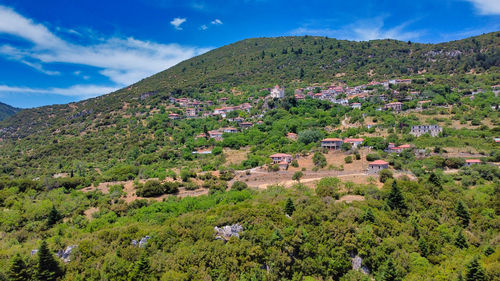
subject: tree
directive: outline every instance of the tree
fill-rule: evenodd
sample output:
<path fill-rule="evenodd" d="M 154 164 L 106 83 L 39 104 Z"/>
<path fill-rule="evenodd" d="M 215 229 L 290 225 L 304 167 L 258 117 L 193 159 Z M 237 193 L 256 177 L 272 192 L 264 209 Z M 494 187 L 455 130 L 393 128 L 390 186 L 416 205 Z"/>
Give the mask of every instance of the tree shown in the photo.
<path fill-rule="evenodd" d="M 457 247 L 461 249 L 466 248 L 468 248 L 468 245 L 467 240 L 462 231 L 460 230 L 456 238 L 454 243 Z"/>
<path fill-rule="evenodd" d="M 394 210 L 394 209 L 403 210 L 407 208 L 404 197 L 400 189 L 397 184 L 396 180 L 394 180 L 392 184 L 391 190 L 389 194 L 387 199 L 387 203 L 390 208 Z"/>
<path fill-rule="evenodd" d="M 51 211 L 49 213 L 47 223 L 49 227 L 50 227 L 54 225 L 60 220 L 62 219 L 62 215 L 59 212 L 55 207 L 53 204 Z"/>
<path fill-rule="evenodd" d="M 295 210 L 295 207 L 293 201 L 289 198 L 288 198 L 285 205 L 285 209 L 284 209 L 286 214 L 290 216 L 292 215 Z"/>
<path fill-rule="evenodd" d="M 369 208 L 363 213 L 362 220 L 363 221 L 367 221 L 373 223 L 375 221 L 375 217 L 371 208 Z"/>
<path fill-rule="evenodd" d="M 313 159 L 312 157 L 313 162 L 316 167 L 320 167 L 322 168 L 326 166 L 327 164 L 326 158 L 322 153 L 318 152 L 317 152 L 313 155 Z"/>
<path fill-rule="evenodd" d="M 437 174 L 433 172 L 432 172 L 430 176 L 428 181 L 432 184 L 437 187 L 441 187 L 442 186 L 441 181 L 441 180 Z"/>
<path fill-rule="evenodd" d="M 393 258 L 389 258 L 382 272 L 380 281 L 392 281 L 401 280 L 398 275 L 397 272 L 396 268 L 392 259 Z"/>
<path fill-rule="evenodd" d="M 465 205 L 462 201 L 458 201 L 456 208 L 455 207 L 456 214 L 458 217 L 461 223 L 464 227 L 467 227 L 469 225 L 470 217 L 469 213 L 466 206 Z"/>
<path fill-rule="evenodd" d="M 468 281 L 486 281 L 486 276 L 484 270 L 480 264 L 479 265 L 478 257 L 475 257 L 466 267 L 466 271 L 465 280 Z"/>
<path fill-rule="evenodd" d="M 51 253 L 45 240 L 42 240 L 38 252 L 38 260 L 37 279 L 39 280 L 48 281 L 57 280 L 57 278 L 62 276 L 62 271 L 57 261 L 52 253 Z"/>
<path fill-rule="evenodd" d="M 149 261 L 147 257 L 146 252 L 144 252 L 139 259 L 135 264 L 133 268 L 129 274 L 129 280 L 132 281 L 148 280 L 152 280 L 152 279 L 150 275 L 150 266 Z"/>
<path fill-rule="evenodd" d="M 295 181 L 300 182 L 300 179 L 305 175 L 300 171 L 298 171 L 294 173 L 292 177 L 292 180 L 297 180 Z"/>
<path fill-rule="evenodd" d="M 338 189 L 341 182 L 338 178 L 332 177 L 325 177 L 320 180 L 316 186 L 316 194 L 320 197 L 328 197 L 337 198 L 338 196 Z"/>
<path fill-rule="evenodd" d="M 16 281 L 21 281 L 27 280 L 31 279 L 28 273 L 28 269 L 26 264 L 19 253 L 18 253 L 13 257 L 10 269 L 8 273 L 9 280 Z"/>
<path fill-rule="evenodd" d="M 307 145 L 307 144 L 319 141 L 322 137 L 322 135 L 319 131 L 315 130 L 307 129 L 308 130 L 300 131 L 298 134 L 298 142 L 301 142 Z"/>
<path fill-rule="evenodd" d="M 236 190 L 240 191 L 248 188 L 248 186 L 245 182 L 237 181 L 236 181 L 232 184 L 231 189 L 232 190 Z"/>
<path fill-rule="evenodd" d="M 379 181 L 383 183 L 384 183 L 388 180 L 386 179 L 392 179 L 393 177 L 393 173 L 388 169 L 384 169 L 379 172 Z"/>
<path fill-rule="evenodd" d="M 353 162 L 352 156 L 348 156 L 344 158 L 345 163 L 348 163 L 346 164 L 351 163 Z"/>

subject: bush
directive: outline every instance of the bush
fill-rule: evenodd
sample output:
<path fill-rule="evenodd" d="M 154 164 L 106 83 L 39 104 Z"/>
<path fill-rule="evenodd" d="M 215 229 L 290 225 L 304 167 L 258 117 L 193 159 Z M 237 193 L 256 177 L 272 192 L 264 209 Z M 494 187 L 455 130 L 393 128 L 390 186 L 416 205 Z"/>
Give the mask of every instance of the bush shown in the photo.
<path fill-rule="evenodd" d="M 177 193 L 180 185 L 178 182 L 167 182 L 163 184 L 164 190 L 164 192 L 168 194 L 172 194 Z"/>
<path fill-rule="evenodd" d="M 149 180 L 151 181 L 147 181 L 144 185 L 140 185 L 136 186 L 137 192 L 136 192 L 138 196 L 145 197 L 155 197 L 164 194 L 164 188 L 162 184 L 157 180 Z"/>
<path fill-rule="evenodd" d="M 196 177 L 196 173 L 194 171 L 187 169 L 182 169 L 180 172 L 180 176 L 182 180 L 182 181 L 186 182 L 190 179 L 188 178 L 194 178 Z"/>
<path fill-rule="evenodd" d="M 232 180 L 235 176 L 235 173 L 233 169 L 231 169 L 221 168 L 219 172 L 219 177 L 221 180 L 228 181 Z"/>
<path fill-rule="evenodd" d="M 231 190 L 235 190 L 240 191 L 248 188 L 248 185 L 246 183 L 239 181 L 235 181 L 232 185 Z"/>
<path fill-rule="evenodd" d="M 184 186 L 186 190 L 195 190 L 199 188 L 199 187 L 196 183 L 192 181 L 188 181 Z"/>
<path fill-rule="evenodd" d="M 300 181 L 300 179 L 305 175 L 300 171 L 298 171 L 294 173 L 292 177 L 292 180 Z"/>
<path fill-rule="evenodd" d="M 315 130 L 313 130 L 307 129 L 309 130 L 300 131 L 298 134 L 298 141 L 303 143 L 306 145 L 310 143 L 316 142 L 322 139 L 322 135 L 319 131 Z"/>
<path fill-rule="evenodd" d="M 316 167 L 320 167 L 322 168 L 326 166 L 327 164 L 326 158 L 325 157 L 322 153 L 318 152 L 316 152 L 313 156 L 313 162 Z"/>
<path fill-rule="evenodd" d="M 280 170 L 280 169 L 278 164 L 271 164 L 273 165 L 268 165 L 268 169 L 267 167 L 268 172 L 276 172 Z"/>
<path fill-rule="evenodd" d="M 386 179 L 392 179 L 393 177 L 393 173 L 388 169 L 384 169 L 379 172 L 379 181 L 383 183 L 384 183 L 388 180 Z"/>
<path fill-rule="evenodd" d="M 344 158 L 345 163 L 352 163 L 353 161 L 352 156 L 348 156 Z"/>
<path fill-rule="evenodd" d="M 367 154 L 366 156 L 366 160 L 371 162 L 372 161 L 378 160 L 380 159 L 380 155 L 378 154 Z"/>
<path fill-rule="evenodd" d="M 298 161 L 295 159 L 293 160 L 292 161 L 290 165 L 291 165 L 291 166 L 296 168 L 299 167 Z"/>
<path fill-rule="evenodd" d="M 329 197 L 336 198 L 336 200 L 339 196 L 338 193 L 338 189 L 340 185 L 341 181 L 337 178 L 333 177 L 327 177 L 321 179 L 316 186 L 316 194 L 320 197 Z"/>

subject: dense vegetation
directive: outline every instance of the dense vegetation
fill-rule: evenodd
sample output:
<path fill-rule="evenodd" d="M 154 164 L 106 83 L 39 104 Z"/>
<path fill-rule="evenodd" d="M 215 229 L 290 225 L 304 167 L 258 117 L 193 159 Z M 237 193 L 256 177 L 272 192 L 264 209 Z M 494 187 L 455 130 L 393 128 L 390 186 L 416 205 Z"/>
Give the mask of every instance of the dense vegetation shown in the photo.
<path fill-rule="evenodd" d="M 83 102 L 23 110 L 0 124 L 0 280 L 374 280 L 500 280 L 500 151 L 495 138 L 500 136 L 499 58 L 500 31 L 453 42 L 432 45 L 388 40 L 353 42 L 311 36 L 249 39 L 208 52 L 112 94 Z M 345 105 L 308 96 L 298 100 L 294 90 L 306 88 L 317 94 L 331 85 L 356 86 L 368 81 L 409 77 L 411 83 L 366 86 L 367 96 L 350 98 Z M 259 175 L 283 175 L 278 164 L 273 165 L 268 155 L 279 152 L 299 156 L 290 163 L 292 187 L 274 185 L 263 190 L 253 189 L 246 181 L 260 165 Z M 368 177 L 367 183 L 356 183 L 325 175 L 312 184 L 304 180 L 313 173 L 344 172 L 344 166 L 384 159 L 390 167 Z M 205 113 L 219 107 L 249 103 L 253 108 L 229 112 L 227 118 L 211 115 L 176 120 L 169 117 L 173 113 L 184 115 L 185 108 L 172 98 L 195 98 L 204 103 Z M 332 163 L 319 141 L 325 138 L 364 138 L 358 149 L 345 142 L 337 153 L 342 155 L 340 163 Z M 410 135 L 411 125 L 434 124 L 443 127 L 438 137 Z M 219 237 L 213 227 L 236 226 L 244 228 L 238 235 Z M 285 98 L 265 99 L 274 83 L 285 85 Z M 221 140 L 207 137 L 209 131 L 229 127 L 239 128 L 236 133 L 224 133 Z M 402 112 L 382 109 L 390 101 L 402 101 Z M 388 150 L 389 145 L 411 144 L 411 148 L 395 154 Z M 249 129 L 241 129 L 235 118 L 253 122 Z M 312 163 L 306 170 L 298 160 L 309 157 Z M 243 150 L 245 155 L 234 162 L 227 159 Z M 467 167 L 465 158 L 477 158 L 478 163 Z M 68 256 L 62 257 L 67 248 L 73 249 Z M 360 109 L 349 106 L 360 101 Z M 209 150 L 209 154 L 192 153 Z"/>

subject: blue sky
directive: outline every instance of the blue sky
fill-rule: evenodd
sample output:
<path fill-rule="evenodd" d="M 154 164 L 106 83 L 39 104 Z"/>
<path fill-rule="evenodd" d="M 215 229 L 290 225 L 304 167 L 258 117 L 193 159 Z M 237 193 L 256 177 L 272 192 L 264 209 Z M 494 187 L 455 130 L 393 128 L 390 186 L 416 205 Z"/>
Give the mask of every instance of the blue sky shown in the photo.
<path fill-rule="evenodd" d="M 443 42 L 500 30 L 500 0 L 453 0 L 387 1 L 380 0 L 344 1 L 220 0 L 214 1 L 192 0 L 175 1 L 171 0 L 108 0 L 104 1 L 84 0 L 77 1 L 57 0 L 24 0 L 8 1 L 0 0 L 0 102 L 23 108 L 76 101 L 105 94 L 133 83 L 185 60 L 214 48 L 247 38 L 295 35 L 318 35 L 351 40 L 365 40 L 391 38 L 426 43 Z"/>

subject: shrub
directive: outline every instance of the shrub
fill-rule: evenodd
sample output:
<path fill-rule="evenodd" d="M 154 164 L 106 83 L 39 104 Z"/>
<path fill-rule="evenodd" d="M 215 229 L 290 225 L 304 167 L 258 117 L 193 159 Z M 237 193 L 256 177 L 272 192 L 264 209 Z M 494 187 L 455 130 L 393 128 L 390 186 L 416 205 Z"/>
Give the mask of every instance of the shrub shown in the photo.
<path fill-rule="evenodd" d="M 322 153 L 318 152 L 316 152 L 313 156 L 313 162 L 316 167 L 320 167 L 322 168 L 326 166 L 327 164 L 326 158 L 325 157 Z"/>
<path fill-rule="evenodd" d="M 305 175 L 300 171 L 298 171 L 294 173 L 292 177 L 292 180 L 300 181 L 300 179 Z"/>
<path fill-rule="evenodd" d="M 317 130 L 313 130 L 307 129 L 309 130 L 300 131 L 298 134 L 298 141 L 303 143 L 306 145 L 310 143 L 316 142 L 320 140 L 322 138 L 322 134 L 318 131 Z"/>
<path fill-rule="evenodd" d="M 186 190 L 195 190 L 199 188 L 199 187 L 196 183 L 192 181 L 188 181 L 184 186 Z"/>
<path fill-rule="evenodd" d="M 379 181 L 383 183 L 384 183 L 388 180 L 386 179 L 392 179 L 393 177 L 393 173 L 388 169 L 384 169 L 379 172 Z"/>
<path fill-rule="evenodd" d="M 338 189 L 340 185 L 341 181 L 337 178 L 333 177 L 327 177 L 321 179 L 316 186 L 316 194 L 320 197 L 327 197 L 338 198 Z"/>
<path fill-rule="evenodd" d="M 352 156 L 348 156 L 344 158 L 345 163 L 352 163 L 353 161 Z"/>
<path fill-rule="evenodd" d="M 248 188 L 248 186 L 245 182 L 237 181 L 236 181 L 232 184 L 231 189 L 231 190 L 235 190 L 240 191 Z"/>
<path fill-rule="evenodd" d="M 221 180 L 228 181 L 232 180 L 234 178 L 235 174 L 234 170 L 232 169 L 221 168 L 219 172 L 219 177 Z"/>
<path fill-rule="evenodd" d="M 149 180 L 151 181 L 147 181 L 144 185 L 140 185 L 136 186 L 137 192 L 136 192 L 138 196 L 145 197 L 153 197 L 158 196 L 164 194 L 164 188 L 162 184 L 159 181 L 155 180 Z"/>
<path fill-rule="evenodd" d="M 380 155 L 378 154 L 367 154 L 366 156 L 366 160 L 369 161 L 373 161 L 378 160 L 380 159 Z"/>
<path fill-rule="evenodd" d="M 295 159 L 291 162 L 290 166 L 291 164 L 291 166 L 296 168 L 299 167 L 298 161 Z"/>
<path fill-rule="evenodd" d="M 279 165 L 277 164 L 271 164 L 273 165 L 268 165 L 268 172 L 276 172 L 280 170 Z"/>

